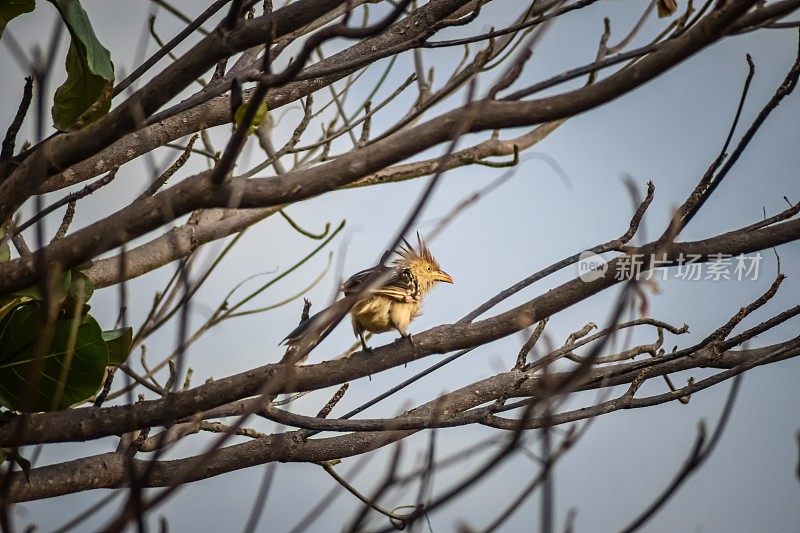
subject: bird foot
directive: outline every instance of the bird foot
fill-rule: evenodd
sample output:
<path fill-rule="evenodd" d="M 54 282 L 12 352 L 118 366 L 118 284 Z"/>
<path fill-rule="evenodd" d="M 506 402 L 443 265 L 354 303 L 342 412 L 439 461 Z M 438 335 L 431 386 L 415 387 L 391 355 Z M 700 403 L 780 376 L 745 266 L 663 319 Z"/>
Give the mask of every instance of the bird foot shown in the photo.
<path fill-rule="evenodd" d="M 403 339 L 409 342 L 412 347 L 415 346 L 414 340 L 413 339 L 412 334 L 408 333 L 401 333 L 401 339 Z"/>
<path fill-rule="evenodd" d="M 366 342 L 366 340 L 363 335 L 363 333 L 359 333 L 359 339 L 361 343 L 362 349 L 365 352 L 369 353 L 370 355 L 374 354 L 374 349 L 368 346 Z"/>

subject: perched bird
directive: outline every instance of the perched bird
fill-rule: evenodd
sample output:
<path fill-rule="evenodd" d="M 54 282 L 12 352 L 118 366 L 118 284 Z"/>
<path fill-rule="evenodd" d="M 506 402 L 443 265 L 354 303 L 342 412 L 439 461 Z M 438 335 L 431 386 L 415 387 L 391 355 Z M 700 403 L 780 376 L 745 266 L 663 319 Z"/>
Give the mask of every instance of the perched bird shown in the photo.
<path fill-rule="evenodd" d="M 322 340 L 344 316 L 349 308 L 354 333 L 358 336 L 365 351 L 371 351 L 364 338 L 364 332 L 383 333 L 394 329 L 413 343 L 412 337 L 407 330 L 411 321 L 419 315 L 423 298 L 437 282 L 453 283 L 451 276 L 442 270 L 423 240 L 417 234 L 418 244 L 416 249 L 407 242 L 397 250 L 398 257 L 388 266 L 378 266 L 356 273 L 343 283 L 341 289 L 345 297 L 326 309 L 304 321 L 283 340 L 291 346 L 307 334 L 316 336 L 311 341 L 312 345 Z M 377 284 L 371 288 L 366 285 Z"/>

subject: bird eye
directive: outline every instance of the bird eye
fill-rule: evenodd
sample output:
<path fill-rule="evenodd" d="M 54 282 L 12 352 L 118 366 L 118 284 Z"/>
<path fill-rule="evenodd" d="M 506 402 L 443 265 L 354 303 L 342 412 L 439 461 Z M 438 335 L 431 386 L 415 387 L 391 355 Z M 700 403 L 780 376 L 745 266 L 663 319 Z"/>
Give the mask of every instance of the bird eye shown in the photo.
<path fill-rule="evenodd" d="M 430 267 L 429 265 L 427 268 L 428 271 L 431 271 L 432 269 L 431 265 Z"/>

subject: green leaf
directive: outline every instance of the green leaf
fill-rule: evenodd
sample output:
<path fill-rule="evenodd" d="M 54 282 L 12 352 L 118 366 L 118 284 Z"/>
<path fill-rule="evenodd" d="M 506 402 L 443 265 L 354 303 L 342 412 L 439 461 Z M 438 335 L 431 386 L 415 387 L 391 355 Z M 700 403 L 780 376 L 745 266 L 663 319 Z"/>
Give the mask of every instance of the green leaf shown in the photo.
<path fill-rule="evenodd" d="M 248 134 L 252 135 L 256 134 L 258 129 L 267 117 L 268 111 L 268 107 L 266 101 L 263 101 L 258 108 L 249 129 Z M 234 115 L 234 123 L 238 125 L 243 121 L 247 109 L 249 105 L 249 102 L 239 106 Z"/>
<path fill-rule="evenodd" d="M 33 299 L 32 297 L 23 295 L 13 295 L 0 298 L 0 321 L 10 311 L 15 308 L 19 305 Z"/>
<path fill-rule="evenodd" d="M 108 365 L 118 366 L 124 363 L 128 356 L 131 348 L 133 336 L 131 327 L 126 327 L 102 332 L 102 337 L 106 343 L 108 351 Z"/>
<path fill-rule="evenodd" d="M 81 314 L 87 314 L 90 308 L 87 302 L 92 296 L 95 288 L 92 282 L 86 274 L 78 270 L 72 270 L 64 273 L 53 284 L 52 288 L 53 292 L 52 296 L 65 314 L 69 317 L 74 316 L 79 309 Z M 5 315 L 4 311 L 16 305 L 10 302 L 19 299 L 44 301 L 39 285 L 21 290 L 6 298 L 0 298 L 0 320 Z"/>
<path fill-rule="evenodd" d="M 72 273 L 72 278 L 69 291 L 75 298 L 82 298 L 84 303 L 90 299 L 95 289 L 94 285 L 88 276 L 84 273 L 75 269 Z"/>
<path fill-rule="evenodd" d="M 77 314 L 84 314 L 88 313 L 90 306 L 86 304 L 93 294 L 94 290 L 94 286 L 88 276 L 82 272 L 74 269 L 71 273 L 71 282 L 68 289 L 64 303 L 63 308 L 67 316 L 71 317 Z"/>
<path fill-rule="evenodd" d="M 35 7 L 35 0 L 0 0 L 0 38 L 7 24 L 14 18 L 22 14 L 33 11 Z"/>
<path fill-rule="evenodd" d="M 88 315 L 71 318 L 57 319 L 52 330 L 52 342 L 37 366 L 34 362 L 34 353 L 46 323 L 46 316 L 41 303 L 36 301 L 29 301 L 17 306 L 0 321 L 0 403 L 8 408 L 19 411 L 48 411 L 62 409 L 84 401 L 94 395 L 102 386 L 106 368 L 109 364 L 108 350 L 101 329 L 93 317 Z M 25 405 L 26 396 L 34 385 L 36 389 L 31 404 Z"/>
<path fill-rule="evenodd" d="M 11 254 L 10 249 L 8 241 L 4 241 L 0 246 L 0 262 L 9 261 Z M 0 229 L 0 241 L 6 236 L 6 227 L 2 226 Z"/>
<path fill-rule="evenodd" d="M 54 126 L 61 131 L 69 131 L 81 128 L 105 115 L 110 108 L 114 77 L 114 69 L 109 52 L 97 39 L 87 15 L 81 6 L 79 0 L 50 0 L 57 8 L 68 28 L 72 39 L 66 60 L 67 80 L 56 90 L 52 112 Z"/>
<path fill-rule="evenodd" d="M 54 297 L 59 301 L 63 300 L 68 295 L 72 282 L 72 271 L 67 271 L 61 275 L 59 279 L 52 285 L 55 292 Z M 44 300 L 38 285 L 37 286 L 26 288 L 13 294 L 16 296 L 26 296 L 32 299 L 40 300 Z"/>

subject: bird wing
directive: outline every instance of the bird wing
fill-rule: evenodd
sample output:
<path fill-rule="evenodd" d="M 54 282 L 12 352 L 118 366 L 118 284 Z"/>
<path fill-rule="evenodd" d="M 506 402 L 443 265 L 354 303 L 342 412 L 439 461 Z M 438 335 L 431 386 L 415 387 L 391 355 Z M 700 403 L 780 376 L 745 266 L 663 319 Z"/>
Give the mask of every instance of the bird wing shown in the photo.
<path fill-rule="evenodd" d="M 369 292 L 373 295 L 379 294 L 400 302 L 414 303 L 419 301 L 420 295 L 416 280 L 409 270 L 401 266 L 386 266 L 380 265 L 359 272 L 347 279 L 342 285 L 341 290 L 346 297 L 337 301 L 327 308 L 312 316 L 300 324 L 284 338 L 281 344 L 293 344 L 311 331 L 314 331 L 314 338 L 310 341 L 315 345 L 325 338 L 350 310 L 355 301 L 347 298 L 359 292 L 370 277 L 374 275 L 389 277 L 387 281 L 381 286 Z"/>
<path fill-rule="evenodd" d="M 347 279 L 342 285 L 341 291 L 346 295 L 354 294 L 361 290 L 365 282 L 372 276 L 383 276 L 389 278 L 381 286 L 372 290 L 369 294 L 376 294 L 388 297 L 397 301 L 410 303 L 419 301 L 419 290 L 415 279 L 408 269 L 400 266 L 386 266 L 380 265 L 359 272 Z"/>

